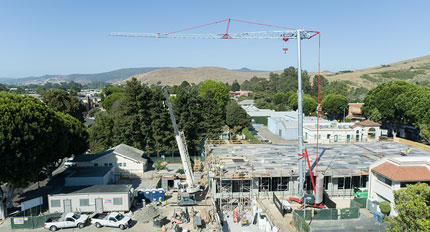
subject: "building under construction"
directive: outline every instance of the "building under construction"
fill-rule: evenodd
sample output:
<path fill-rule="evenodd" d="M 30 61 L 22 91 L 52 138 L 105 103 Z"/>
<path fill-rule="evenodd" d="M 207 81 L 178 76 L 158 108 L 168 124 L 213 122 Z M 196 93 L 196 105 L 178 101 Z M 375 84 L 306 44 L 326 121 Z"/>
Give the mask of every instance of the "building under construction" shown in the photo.
<path fill-rule="evenodd" d="M 250 209 L 252 200 L 256 197 L 271 197 L 273 192 L 278 196 L 298 196 L 299 176 L 297 145 L 292 144 L 278 145 L 265 144 L 257 145 L 212 145 L 208 144 L 205 149 L 211 162 L 209 190 L 220 210 L 229 211 L 239 206 L 243 210 Z M 321 173 L 325 176 L 323 187 L 330 197 L 339 198 L 350 198 L 353 194 L 354 188 L 367 187 L 368 183 L 369 165 L 382 157 L 389 156 L 400 156 L 400 152 L 408 147 L 404 144 L 393 142 L 380 142 L 376 143 L 363 143 L 328 145 L 319 145 L 319 161 L 317 166 L 315 161 L 316 151 L 316 145 L 306 145 L 308 152 L 313 175 Z M 413 148 L 410 156 L 429 155 L 429 151 Z M 306 172 L 305 188 L 311 194 L 312 188 L 309 171 Z"/>

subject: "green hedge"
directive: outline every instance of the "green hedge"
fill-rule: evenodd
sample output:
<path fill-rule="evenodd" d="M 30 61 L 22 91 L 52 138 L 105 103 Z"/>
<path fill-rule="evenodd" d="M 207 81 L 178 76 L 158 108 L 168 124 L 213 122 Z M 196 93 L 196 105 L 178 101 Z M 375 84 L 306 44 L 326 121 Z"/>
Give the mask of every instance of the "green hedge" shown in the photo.
<path fill-rule="evenodd" d="M 255 144 L 261 144 L 261 141 L 256 138 L 255 137 L 248 129 L 249 128 L 245 128 L 242 130 L 242 134 L 245 135 L 246 138 L 250 143 Z"/>

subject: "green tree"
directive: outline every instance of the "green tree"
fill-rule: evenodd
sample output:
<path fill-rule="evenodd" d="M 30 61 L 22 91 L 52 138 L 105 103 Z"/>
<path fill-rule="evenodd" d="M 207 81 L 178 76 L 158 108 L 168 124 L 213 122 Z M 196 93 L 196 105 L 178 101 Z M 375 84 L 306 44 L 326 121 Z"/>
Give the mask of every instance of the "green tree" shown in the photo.
<path fill-rule="evenodd" d="M 47 87 L 43 86 L 39 86 L 35 88 L 35 92 L 40 95 L 44 95 L 49 89 Z"/>
<path fill-rule="evenodd" d="M 420 136 L 424 139 L 425 143 L 430 144 L 430 125 L 428 124 L 419 124 L 420 134 Z"/>
<path fill-rule="evenodd" d="M 107 86 L 102 89 L 102 94 L 101 98 L 102 102 L 104 101 L 105 97 L 106 97 L 114 93 L 123 92 L 123 89 L 118 86 Z"/>
<path fill-rule="evenodd" d="M 174 132 L 167 106 L 168 105 L 164 104 L 165 100 L 161 87 L 157 87 L 152 89 L 152 98 L 150 103 L 151 131 L 151 136 L 149 138 L 146 148 L 147 152 L 156 153 L 158 157 L 161 152 L 172 153 L 176 150 L 176 144 Z"/>
<path fill-rule="evenodd" d="M 319 76 L 315 75 L 312 81 L 311 95 L 317 97 L 318 95 L 318 77 Z M 321 75 L 320 78 L 320 93 L 321 95 L 321 91 L 329 84 L 329 82 L 325 77 Z"/>
<path fill-rule="evenodd" d="M 117 144 L 114 144 L 114 139 L 115 135 L 113 130 L 114 128 L 114 116 L 108 113 L 104 112 L 100 112 L 95 114 L 95 121 L 94 125 L 89 128 L 90 142 L 90 149 L 92 153 L 100 153 Z"/>
<path fill-rule="evenodd" d="M 398 214 L 393 220 L 388 230 L 395 232 L 412 231 L 416 231 L 420 232 L 429 231 L 430 225 L 430 189 L 428 184 L 423 183 L 419 183 L 414 185 L 407 185 L 407 188 L 402 189 L 393 191 L 394 195 L 395 210 Z"/>
<path fill-rule="evenodd" d="M 112 107 L 113 106 L 115 102 L 120 101 L 125 98 L 125 96 L 124 92 L 116 92 L 114 93 L 113 93 L 104 98 L 104 101 L 102 103 L 103 108 L 107 111 L 110 112 Z"/>
<path fill-rule="evenodd" d="M 342 120 L 344 116 L 348 113 L 348 100 L 346 97 L 339 94 L 330 94 L 326 96 L 325 96 L 321 104 L 322 109 L 327 115 L 329 120 L 333 120 L 334 119 L 338 120 Z"/>
<path fill-rule="evenodd" d="M 190 83 L 185 80 L 181 83 L 180 88 L 181 88 L 186 91 L 190 91 L 192 87 L 191 87 Z"/>
<path fill-rule="evenodd" d="M 199 92 L 201 96 L 206 97 L 210 95 L 212 97 L 216 100 L 221 109 L 224 109 L 227 104 L 229 100 L 229 90 L 227 86 L 222 82 L 218 82 L 211 80 L 207 80 L 200 83 L 198 89 L 199 87 Z M 211 92 L 213 93 L 208 93 Z"/>
<path fill-rule="evenodd" d="M 226 119 L 226 124 L 232 129 L 233 129 L 234 134 L 235 134 L 243 129 L 241 128 L 249 127 L 251 124 L 251 118 L 247 113 L 241 106 L 236 103 L 232 103 L 227 106 Z"/>
<path fill-rule="evenodd" d="M 231 89 L 233 91 L 240 91 L 240 85 L 237 81 L 236 79 L 232 84 Z"/>
<path fill-rule="evenodd" d="M 217 139 L 222 132 L 222 127 L 224 126 L 223 113 L 224 113 L 221 107 L 220 108 L 213 96 L 209 95 L 214 93 L 210 93 L 207 97 L 201 99 L 201 116 L 202 121 L 200 123 L 201 128 L 205 131 L 201 135 L 210 139 Z"/>
<path fill-rule="evenodd" d="M 43 97 L 43 101 L 47 106 L 55 111 L 62 112 L 70 115 L 76 118 L 82 122 L 84 121 L 83 112 L 87 111 L 86 110 L 85 106 L 75 97 L 71 97 L 71 96 L 67 94 L 67 92 L 60 90 L 52 90 L 54 91 L 49 91 L 44 94 Z"/>
<path fill-rule="evenodd" d="M 0 91 L 8 91 L 8 89 L 5 85 L 1 84 L 0 85 Z"/>
<path fill-rule="evenodd" d="M 406 101 L 406 100 L 398 97 L 405 93 L 409 89 L 414 87 L 414 85 L 401 81 L 395 81 L 393 82 L 387 82 L 380 84 L 375 88 L 369 91 L 366 95 L 364 99 L 364 104 L 361 109 L 363 114 L 368 118 L 374 118 L 373 120 L 380 118 L 380 122 L 384 122 L 391 127 L 394 131 L 403 120 L 403 114 L 407 109 L 409 104 L 405 101 L 406 107 L 405 105 L 399 104 L 399 100 Z"/>
<path fill-rule="evenodd" d="M 280 92 L 276 93 L 273 97 L 273 103 L 278 105 L 281 104 L 287 105 L 289 96 L 290 95 L 285 92 Z"/>
<path fill-rule="evenodd" d="M 259 108 L 260 109 L 273 109 L 276 107 L 271 103 L 270 98 L 259 98 L 261 99 L 257 99 L 254 103 L 255 107 Z"/>
<path fill-rule="evenodd" d="M 305 94 L 303 96 L 303 113 L 308 116 L 315 112 L 316 112 L 317 104 L 316 100 L 309 95 Z M 298 108 L 298 97 L 296 93 L 293 94 L 292 93 L 288 100 L 289 106 L 290 107 L 294 110 L 297 110 Z"/>
<path fill-rule="evenodd" d="M 6 206 L 15 194 L 17 189 L 25 187 L 31 182 L 41 180 L 51 175 L 53 170 L 60 164 L 61 159 L 82 153 L 86 151 L 88 147 L 87 142 L 88 135 L 85 126 L 75 118 L 69 115 L 58 112 L 55 112 L 38 100 L 32 97 L 24 97 L 19 95 L 8 93 L 0 93 L 0 115 L 2 115 L 0 122 L 0 156 L 5 162 L 0 162 L 0 220 L 6 216 Z"/>
<path fill-rule="evenodd" d="M 124 91 L 124 100 L 115 116 L 114 131 L 115 135 L 114 144 L 124 143 L 135 147 L 139 149 L 145 150 L 147 144 L 150 139 L 151 134 L 150 119 L 151 121 L 150 112 L 150 104 L 152 97 L 151 91 L 148 87 L 140 85 L 142 84 L 135 78 L 133 78 L 129 81 L 127 81 Z"/>

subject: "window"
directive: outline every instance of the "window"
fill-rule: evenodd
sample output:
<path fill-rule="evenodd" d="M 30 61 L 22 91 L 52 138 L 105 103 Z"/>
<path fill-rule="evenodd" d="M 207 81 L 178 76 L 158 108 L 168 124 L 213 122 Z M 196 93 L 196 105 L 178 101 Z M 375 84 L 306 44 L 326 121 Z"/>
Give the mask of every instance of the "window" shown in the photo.
<path fill-rule="evenodd" d="M 351 189 L 351 177 L 345 177 L 345 187 L 343 188 L 347 189 Z"/>
<path fill-rule="evenodd" d="M 344 178 L 338 178 L 338 189 L 343 189 L 344 187 Z"/>
<path fill-rule="evenodd" d="M 338 135 L 334 135 L 334 142 L 338 142 Z"/>
<path fill-rule="evenodd" d="M 123 203 L 122 202 L 122 198 L 113 198 L 113 205 L 122 205 Z"/>
<path fill-rule="evenodd" d="M 375 128 L 370 128 L 368 131 L 368 137 L 372 139 L 374 139 L 376 136 L 376 132 Z"/>
<path fill-rule="evenodd" d="M 119 163 L 118 166 L 121 167 L 122 167 L 122 163 Z"/>
<path fill-rule="evenodd" d="M 123 167 L 126 167 L 126 163 L 123 163 Z"/>
<path fill-rule="evenodd" d="M 89 199 L 80 199 L 80 206 L 89 206 Z"/>
<path fill-rule="evenodd" d="M 108 163 L 104 163 L 104 166 L 108 166 Z"/>
<path fill-rule="evenodd" d="M 330 139 L 330 134 L 327 134 L 327 139 Z"/>
<path fill-rule="evenodd" d="M 95 165 L 97 168 L 98 164 L 99 163 L 94 163 L 94 167 Z"/>
<path fill-rule="evenodd" d="M 70 222 L 74 222 L 75 220 L 74 219 L 69 217 L 69 218 L 66 219 L 66 221 Z"/>
<path fill-rule="evenodd" d="M 382 182 L 390 186 L 392 185 L 392 181 L 389 179 L 384 177 L 384 176 L 377 174 L 376 175 L 377 179 Z"/>
<path fill-rule="evenodd" d="M 60 207 L 60 200 L 51 200 L 51 207 Z"/>
<path fill-rule="evenodd" d="M 109 166 L 112 166 L 112 163 L 109 163 Z"/>
<path fill-rule="evenodd" d="M 304 139 L 307 140 L 308 134 L 309 133 L 305 132 L 305 136 Z"/>

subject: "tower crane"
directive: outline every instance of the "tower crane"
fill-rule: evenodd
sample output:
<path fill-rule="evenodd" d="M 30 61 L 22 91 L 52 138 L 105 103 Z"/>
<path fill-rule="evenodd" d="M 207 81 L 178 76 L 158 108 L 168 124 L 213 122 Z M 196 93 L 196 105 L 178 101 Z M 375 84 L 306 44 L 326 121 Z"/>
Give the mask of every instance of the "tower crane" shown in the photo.
<path fill-rule="evenodd" d="M 304 193 L 305 159 L 301 159 L 306 156 L 303 139 L 303 97 L 301 71 L 301 40 L 310 39 L 318 35 L 319 40 L 320 42 L 320 32 L 318 31 L 291 28 L 241 20 L 228 18 L 223 20 L 184 29 L 167 33 L 141 33 L 119 32 L 113 32 L 109 34 L 110 36 L 131 37 L 153 38 L 162 39 L 174 38 L 189 39 L 277 39 L 286 42 L 292 39 L 297 39 L 297 59 L 298 81 L 298 151 L 298 155 L 302 158 L 298 159 L 299 163 L 299 195 L 303 197 Z M 236 33 L 230 33 L 229 30 L 231 21 L 262 26 L 267 27 L 276 28 L 279 30 L 273 31 L 242 32 Z M 216 24 L 225 22 L 228 24 L 224 33 L 212 34 L 180 34 L 183 32 Z M 320 51 L 318 51 L 318 87 L 317 130 L 317 134 L 319 129 L 319 108 L 320 66 Z M 315 172 L 317 176 L 318 162 L 318 136 L 317 136 L 316 168 Z M 282 48 L 284 52 L 288 51 L 288 48 Z"/>

